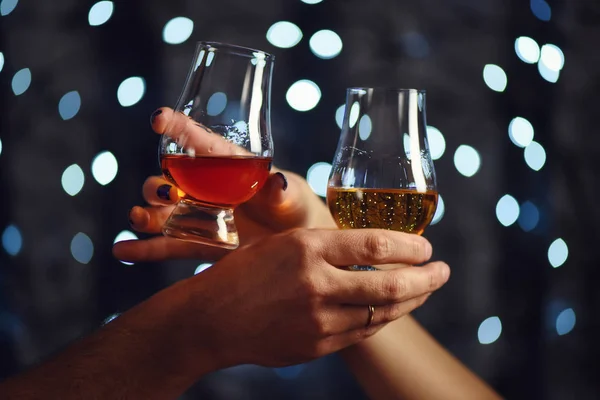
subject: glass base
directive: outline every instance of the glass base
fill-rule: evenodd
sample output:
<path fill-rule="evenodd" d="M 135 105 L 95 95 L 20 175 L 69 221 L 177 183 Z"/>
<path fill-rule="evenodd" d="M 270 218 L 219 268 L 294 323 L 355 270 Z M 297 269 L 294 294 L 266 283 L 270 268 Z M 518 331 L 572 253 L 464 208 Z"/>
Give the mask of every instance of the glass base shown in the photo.
<path fill-rule="evenodd" d="M 236 249 L 239 245 L 239 239 L 237 229 L 234 222 L 233 210 L 207 206 L 203 205 L 184 199 L 179 202 L 174 210 L 171 214 L 163 227 L 162 231 L 165 236 L 172 237 L 184 241 L 230 249 Z"/>
<path fill-rule="evenodd" d="M 347 269 L 351 271 L 378 271 L 378 269 L 371 266 L 363 265 L 351 265 L 353 266 L 348 266 Z"/>

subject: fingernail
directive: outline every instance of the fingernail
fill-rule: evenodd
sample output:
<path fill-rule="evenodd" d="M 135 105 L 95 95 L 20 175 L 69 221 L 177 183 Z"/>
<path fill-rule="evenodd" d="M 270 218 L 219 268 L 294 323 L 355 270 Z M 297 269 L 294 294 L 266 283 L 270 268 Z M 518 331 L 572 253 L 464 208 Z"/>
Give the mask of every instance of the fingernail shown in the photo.
<path fill-rule="evenodd" d="M 166 184 L 159 186 L 157 190 L 157 196 L 161 199 L 168 201 L 170 200 L 170 191 L 172 186 L 167 184 Z"/>
<path fill-rule="evenodd" d="M 280 176 L 283 181 L 283 185 L 282 189 L 285 191 L 286 191 L 288 187 L 288 183 L 287 179 L 283 173 L 279 172 L 277 172 L 276 175 Z"/>
<path fill-rule="evenodd" d="M 132 227 L 134 226 L 134 222 L 131 216 L 131 214 L 133 210 L 132 208 L 130 211 L 129 209 L 128 215 L 128 219 L 129 223 Z"/>
<path fill-rule="evenodd" d="M 156 117 L 162 113 L 162 110 L 160 109 L 156 110 L 151 116 L 150 121 L 151 119 L 151 124 L 153 124 Z"/>

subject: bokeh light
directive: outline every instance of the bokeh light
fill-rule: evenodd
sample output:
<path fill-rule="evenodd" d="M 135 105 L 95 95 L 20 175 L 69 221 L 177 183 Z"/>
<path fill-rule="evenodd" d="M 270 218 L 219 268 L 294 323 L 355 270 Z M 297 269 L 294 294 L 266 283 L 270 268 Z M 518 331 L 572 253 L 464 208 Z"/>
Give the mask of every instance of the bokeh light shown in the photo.
<path fill-rule="evenodd" d="M 317 4 L 322 2 L 324 0 L 300 0 L 304 3 L 309 4 Z"/>
<path fill-rule="evenodd" d="M 537 141 L 533 141 L 524 149 L 524 158 L 526 163 L 532 170 L 537 171 L 541 170 L 544 165 L 546 161 L 546 153 L 542 145 L 536 142 Z"/>
<path fill-rule="evenodd" d="M 100 153 L 96 156 L 92 162 L 91 168 L 93 177 L 98 183 L 102 185 L 106 185 L 113 181 L 117 175 L 118 169 L 118 163 L 115 157 L 110 151 L 105 151 Z"/>
<path fill-rule="evenodd" d="M 14 94 L 18 96 L 24 93 L 29 87 L 31 83 L 32 77 L 31 72 L 29 68 L 23 68 L 15 73 L 12 80 L 11 86 Z"/>
<path fill-rule="evenodd" d="M 478 331 L 478 339 L 481 344 L 489 344 L 493 343 L 498 340 L 500 336 L 502 331 L 502 326 L 501 321 L 498 316 L 493 316 L 484 320 L 480 325 Z"/>
<path fill-rule="evenodd" d="M 558 238 L 549 246 L 548 253 L 548 260 L 550 264 L 553 268 L 557 268 L 563 265 L 567 260 L 569 253 L 568 247 L 566 243 L 562 238 Z"/>
<path fill-rule="evenodd" d="M 515 40 L 515 51 L 517 55 L 522 61 L 530 64 L 534 64 L 538 62 L 540 57 L 540 48 L 537 42 L 533 39 L 529 37 L 525 36 L 521 36 Z"/>
<path fill-rule="evenodd" d="M 1 72 L 4 66 L 4 61 L 5 63 L 4 56 L 4 55 L 1 51 L 0 54 L 0 72 Z"/>
<path fill-rule="evenodd" d="M 524 232 L 529 232 L 536 228 L 539 222 L 540 218 L 540 214 L 538 209 L 531 201 L 526 201 L 520 206 L 520 210 L 518 219 L 518 223 L 521 228 Z"/>
<path fill-rule="evenodd" d="M 225 109 L 227 105 L 227 97 L 225 93 L 221 92 L 217 92 L 212 94 L 207 103 L 207 111 L 206 111 L 209 116 L 216 116 L 222 113 Z"/>
<path fill-rule="evenodd" d="M 126 107 L 133 106 L 141 100 L 145 93 L 146 88 L 144 79 L 140 77 L 131 77 L 124 80 L 119 86 L 117 92 L 117 98 L 121 106 Z"/>
<path fill-rule="evenodd" d="M 112 1 L 100 1 L 93 5 L 90 9 L 88 15 L 88 21 L 90 26 L 99 26 L 105 24 L 111 17 L 113 13 L 114 9 L 114 5 Z"/>
<path fill-rule="evenodd" d="M 81 105 L 81 99 L 79 93 L 76 91 L 72 91 L 67 93 L 60 99 L 58 107 L 59 114 L 63 120 L 67 120 L 71 119 L 76 116 L 80 109 Z"/>
<path fill-rule="evenodd" d="M 441 195 L 438 194 L 438 202 L 436 210 L 431 222 L 430 225 L 434 225 L 440 222 L 443 217 L 445 213 L 445 204 Z"/>
<path fill-rule="evenodd" d="M 534 129 L 531 123 L 526 119 L 522 117 L 515 117 L 510 123 L 508 128 L 509 138 L 516 146 L 524 148 L 531 144 L 534 137 Z"/>
<path fill-rule="evenodd" d="M 437 160 L 441 158 L 445 152 L 446 146 L 445 138 L 444 137 L 440 130 L 433 126 L 427 126 L 426 130 L 430 152 L 431 157 L 433 160 Z"/>
<path fill-rule="evenodd" d="M 299 27 L 291 22 L 287 21 L 280 21 L 273 24 L 268 30 L 266 36 L 267 40 L 274 46 L 281 48 L 290 48 L 295 46 L 301 41 L 303 34 Z"/>
<path fill-rule="evenodd" d="M 2 0 L 0 3 L 0 15 L 2 16 L 6 16 L 10 14 L 16 7 L 18 3 L 18 0 Z"/>
<path fill-rule="evenodd" d="M 483 73 L 483 77 L 484 81 L 488 87 L 494 91 L 498 92 L 502 92 L 506 89 L 507 85 L 507 76 L 504 70 L 500 66 L 493 64 L 487 64 L 484 68 Z"/>
<path fill-rule="evenodd" d="M 103 325 L 105 325 L 116 319 L 121 314 L 117 313 L 114 313 L 109 316 L 103 321 Z"/>
<path fill-rule="evenodd" d="M 543 79 L 551 83 L 556 83 L 558 80 L 560 75 L 560 71 L 551 70 L 548 66 L 542 62 L 538 62 L 538 71 Z"/>
<path fill-rule="evenodd" d="M 170 44 L 180 44 L 186 41 L 191 35 L 193 31 L 194 25 L 193 21 L 191 19 L 184 17 L 177 17 L 172 19 L 166 23 L 163 29 L 162 37 L 164 42 Z"/>
<path fill-rule="evenodd" d="M 2 153 L 2 142 L 0 138 L 0 156 Z"/>
<path fill-rule="evenodd" d="M 286 99 L 289 105 L 295 110 L 303 112 L 308 111 L 316 107 L 321 98 L 321 91 L 317 84 L 312 81 L 305 79 L 296 82 L 291 85 L 286 94 Z"/>
<path fill-rule="evenodd" d="M 307 173 L 307 181 L 309 185 L 316 194 L 322 197 L 326 197 L 328 179 L 332 168 L 331 164 L 324 162 L 318 162 L 310 167 Z"/>
<path fill-rule="evenodd" d="M 454 155 L 454 162 L 455 166 L 459 173 L 466 177 L 471 177 L 475 175 L 480 168 L 481 164 L 481 159 L 479 154 L 473 147 L 466 145 L 460 145 L 457 149 Z"/>
<path fill-rule="evenodd" d="M 335 118 L 337 126 L 341 129 L 343 124 L 344 115 L 346 106 L 343 104 L 336 109 Z"/>
<path fill-rule="evenodd" d="M 324 59 L 330 59 L 336 57 L 342 51 L 343 45 L 342 41 L 339 35 L 333 31 L 329 30 L 321 30 L 312 35 L 309 41 L 309 46 L 312 52 L 318 57 Z"/>
<path fill-rule="evenodd" d="M 209 268 L 214 264 L 211 263 L 203 263 L 199 265 L 195 268 L 194 275 L 196 275 Z"/>
<path fill-rule="evenodd" d="M 15 256 L 21 251 L 23 243 L 23 239 L 20 231 L 15 225 L 11 224 L 4 229 L 2 236 L 2 244 L 5 251 L 11 256 Z"/>
<path fill-rule="evenodd" d="M 77 195 L 83 188 L 85 179 L 83 171 L 77 164 L 73 164 L 66 168 L 62 175 L 61 184 L 66 193 L 72 196 Z"/>
<path fill-rule="evenodd" d="M 544 44 L 541 48 L 540 62 L 546 65 L 550 70 L 555 71 L 559 71 L 563 69 L 565 61 L 564 53 L 558 46 L 551 44 Z"/>
<path fill-rule="evenodd" d="M 72 239 L 70 248 L 73 258 L 77 261 L 82 264 L 88 264 L 91 260 L 93 256 L 94 248 L 93 244 L 91 240 L 85 233 L 79 232 Z"/>
<path fill-rule="evenodd" d="M 124 241 L 134 240 L 138 240 L 138 238 L 136 234 L 128 230 L 123 230 L 116 236 L 113 242 L 113 245 L 119 242 Z M 132 265 L 135 263 L 120 260 L 121 263 L 127 265 Z"/>
<path fill-rule="evenodd" d="M 556 319 L 556 323 L 555 325 L 557 334 L 561 336 L 567 334 L 573 330 L 575 326 L 576 322 L 576 316 L 574 310 L 571 308 L 567 308 L 559 313 Z"/>
<path fill-rule="evenodd" d="M 518 203 L 516 199 L 508 194 L 506 194 L 500 198 L 496 206 L 496 216 L 499 222 L 504 226 L 509 226 L 513 224 L 518 220 L 520 212 L 520 208 Z"/>
<path fill-rule="evenodd" d="M 360 139 L 364 141 L 368 139 L 369 138 L 372 131 L 372 122 L 371 118 L 367 115 L 365 113 L 360 119 L 358 131 L 359 131 L 359 135 Z"/>
<path fill-rule="evenodd" d="M 535 17 L 543 21 L 549 21 L 551 18 L 551 8 L 549 4 L 544 0 L 530 0 L 530 6 L 531 10 Z"/>

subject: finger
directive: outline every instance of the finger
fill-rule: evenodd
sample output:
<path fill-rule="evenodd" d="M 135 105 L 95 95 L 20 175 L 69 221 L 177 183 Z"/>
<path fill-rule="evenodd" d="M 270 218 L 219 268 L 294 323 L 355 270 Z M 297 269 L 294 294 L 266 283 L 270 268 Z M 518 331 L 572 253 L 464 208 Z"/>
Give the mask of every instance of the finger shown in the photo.
<path fill-rule="evenodd" d="M 120 260 L 130 262 L 155 262 L 173 259 L 200 259 L 204 261 L 210 262 L 218 260 L 228 253 L 228 251 L 217 247 L 201 245 L 182 241 L 172 238 L 160 236 L 145 240 L 137 240 L 123 241 L 116 243 L 113 247 L 113 255 Z"/>
<path fill-rule="evenodd" d="M 142 191 L 145 201 L 152 205 L 169 205 L 177 203 L 185 194 L 170 182 L 159 176 L 151 176 L 144 182 Z"/>
<path fill-rule="evenodd" d="M 220 156 L 250 156 L 253 155 L 243 148 L 228 141 L 219 134 L 214 133 L 211 129 L 198 123 L 191 118 L 180 112 L 176 112 L 170 108 L 164 107 L 157 110 L 152 114 L 151 121 L 152 128 L 156 133 L 168 135 L 172 139 L 181 147 L 185 147 L 189 155 Z"/>
<path fill-rule="evenodd" d="M 336 289 L 336 293 L 332 295 L 332 299 L 342 304 L 357 305 L 366 305 L 370 304 L 382 306 L 392 303 L 400 303 L 432 292 L 438 289 L 448 281 L 450 271 L 448 266 L 442 262 L 433 262 L 420 267 L 408 267 L 382 271 L 367 271 L 361 272 L 337 270 L 336 274 L 345 275 L 338 281 L 345 282 Z"/>
<path fill-rule="evenodd" d="M 377 325 L 386 324 L 408 314 L 425 303 L 426 300 L 430 297 L 431 293 L 428 293 L 399 303 L 374 306 L 373 319 L 370 325 Z M 341 333 L 365 328 L 369 319 L 369 307 L 364 305 L 360 306 L 350 305 L 341 305 L 340 312 L 336 313 L 337 320 L 336 324 L 339 328 L 337 333 Z"/>
<path fill-rule="evenodd" d="M 385 327 L 387 324 L 382 324 L 376 325 L 374 324 L 368 327 L 363 327 L 350 331 L 335 335 L 331 335 L 323 340 L 320 347 L 320 355 L 322 356 L 337 352 L 362 341 L 373 335 Z"/>
<path fill-rule="evenodd" d="M 153 207 L 155 206 L 145 207 L 136 206 L 131 209 L 129 216 L 129 221 L 133 229 L 139 232 L 155 234 L 160 233 L 164 224 L 173 210 L 175 206 L 163 206 Z"/>
<path fill-rule="evenodd" d="M 420 264 L 429 260 L 432 253 L 432 248 L 429 242 L 422 236 L 400 232 L 375 229 L 355 229 L 353 230 L 343 230 L 315 231 L 321 247 L 323 259 L 330 264 L 338 267 L 352 265 L 372 265 L 396 263 L 415 264 Z"/>
<path fill-rule="evenodd" d="M 298 180 L 299 177 L 292 173 L 286 172 L 278 171 L 271 174 L 265 184 L 255 196 L 241 206 L 246 213 L 251 216 L 258 223 L 263 224 L 276 231 L 281 231 L 303 225 L 307 217 L 306 207 Z"/>

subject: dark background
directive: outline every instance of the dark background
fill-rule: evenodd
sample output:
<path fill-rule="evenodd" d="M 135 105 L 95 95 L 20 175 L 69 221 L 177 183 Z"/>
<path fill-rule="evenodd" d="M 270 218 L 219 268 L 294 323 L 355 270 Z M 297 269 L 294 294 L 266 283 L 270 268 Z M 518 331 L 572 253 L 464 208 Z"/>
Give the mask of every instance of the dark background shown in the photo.
<path fill-rule="evenodd" d="M 36 1 L 0 1 L 0 167 L 2 248 L 0 252 L 0 379 L 30 366 L 167 285 L 193 274 L 202 260 L 126 266 L 111 257 L 111 246 L 118 233 L 128 229 L 127 211 L 141 200 L 141 185 L 148 174 L 157 174 L 157 138 L 150 131 L 148 117 L 155 108 L 176 103 L 197 40 L 216 40 L 258 48 L 276 54 L 272 115 L 277 164 L 304 175 L 316 162 L 331 162 L 339 134 L 334 113 L 344 101 L 344 89 L 350 85 L 410 87 L 427 89 L 428 121 L 445 135 L 445 153 L 436 163 L 440 191 L 445 205 L 444 217 L 425 233 L 435 248 L 435 255 L 452 266 L 452 280 L 415 315 L 449 349 L 508 398 L 540 399 L 597 398 L 600 346 L 597 248 L 600 213 L 597 179 L 600 57 L 600 3 L 593 0 L 427 0 L 333 1 L 307 5 L 299 0 L 242 1 L 139 0 L 115 1 L 112 17 L 101 26 L 90 26 L 87 16 L 95 2 L 84 0 Z M 276 370 L 244 365 L 203 378 L 183 399 L 245 399 L 262 398 L 361 399 L 365 397 L 337 357 L 333 356 L 304 365 Z M 550 43 L 562 49 L 565 63 L 555 84 L 541 77 L 537 64 L 524 63 L 515 53 L 515 39 L 530 36 L 541 46 Z M 542 170 L 534 171 L 524 162 L 524 150 L 510 142 L 507 126 L 518 115 L 530 121 L 535 130 L 534 140 L 544 147 L 547 158 Z M 295 112 L 285 100 L 288 87 L 298 79 L 309 79 L 318 84 L 323 95 L 314 110 Z M 342 38 L 343 49 L 337 57 L 322 60 L 312 53 L 308 42 L 314 32 L 330 28 Z M 304 38 L 293 48 L 274 47 L 265 36 L 270 26 L 285 19 L 301 28 Z M 91 162 L 101 151 L 110 151 L 119 163 L 115 180 L 102 186 L 92 177 Z M 164 24 L 179 15 L 194 20 L 193 34 L 177 46 L 163 42 Z M 121 107 L 116 96 L 120 83 L 133 75 L 144 78 L 144 97 L 131 107 Z M 459 174 L 453 158 L 459 145 L 471 145 L 480 155 L 481 167 L 471 178 Z M 499 199 L 508 193 L 522 205 L 519 220 L 505 228 L 495 216 Z M 64 170 L 77 163 L 85 176 L 83 190 L 70 197 L 60 184 Z M 489 63 L 504 69 L 509 81 L 503 92 L 492 91 L 483 80 L 483 69 Z M 61 118 L 58 101 L 70 91 L 77 91 L 82 105 L 72 118 Z M 567 262 L 554 269 L 548 259 L 549 247 L 559 237 L 569 246 Z M 481 344 L 478 335 L 490 326 L 481 322 L 494 315 L 501 320 L 501 335 L 490 344 Z M 31 70 L 31 84 L 20 96 L 14 93 L 15 74 L 24 68 Z"/>

